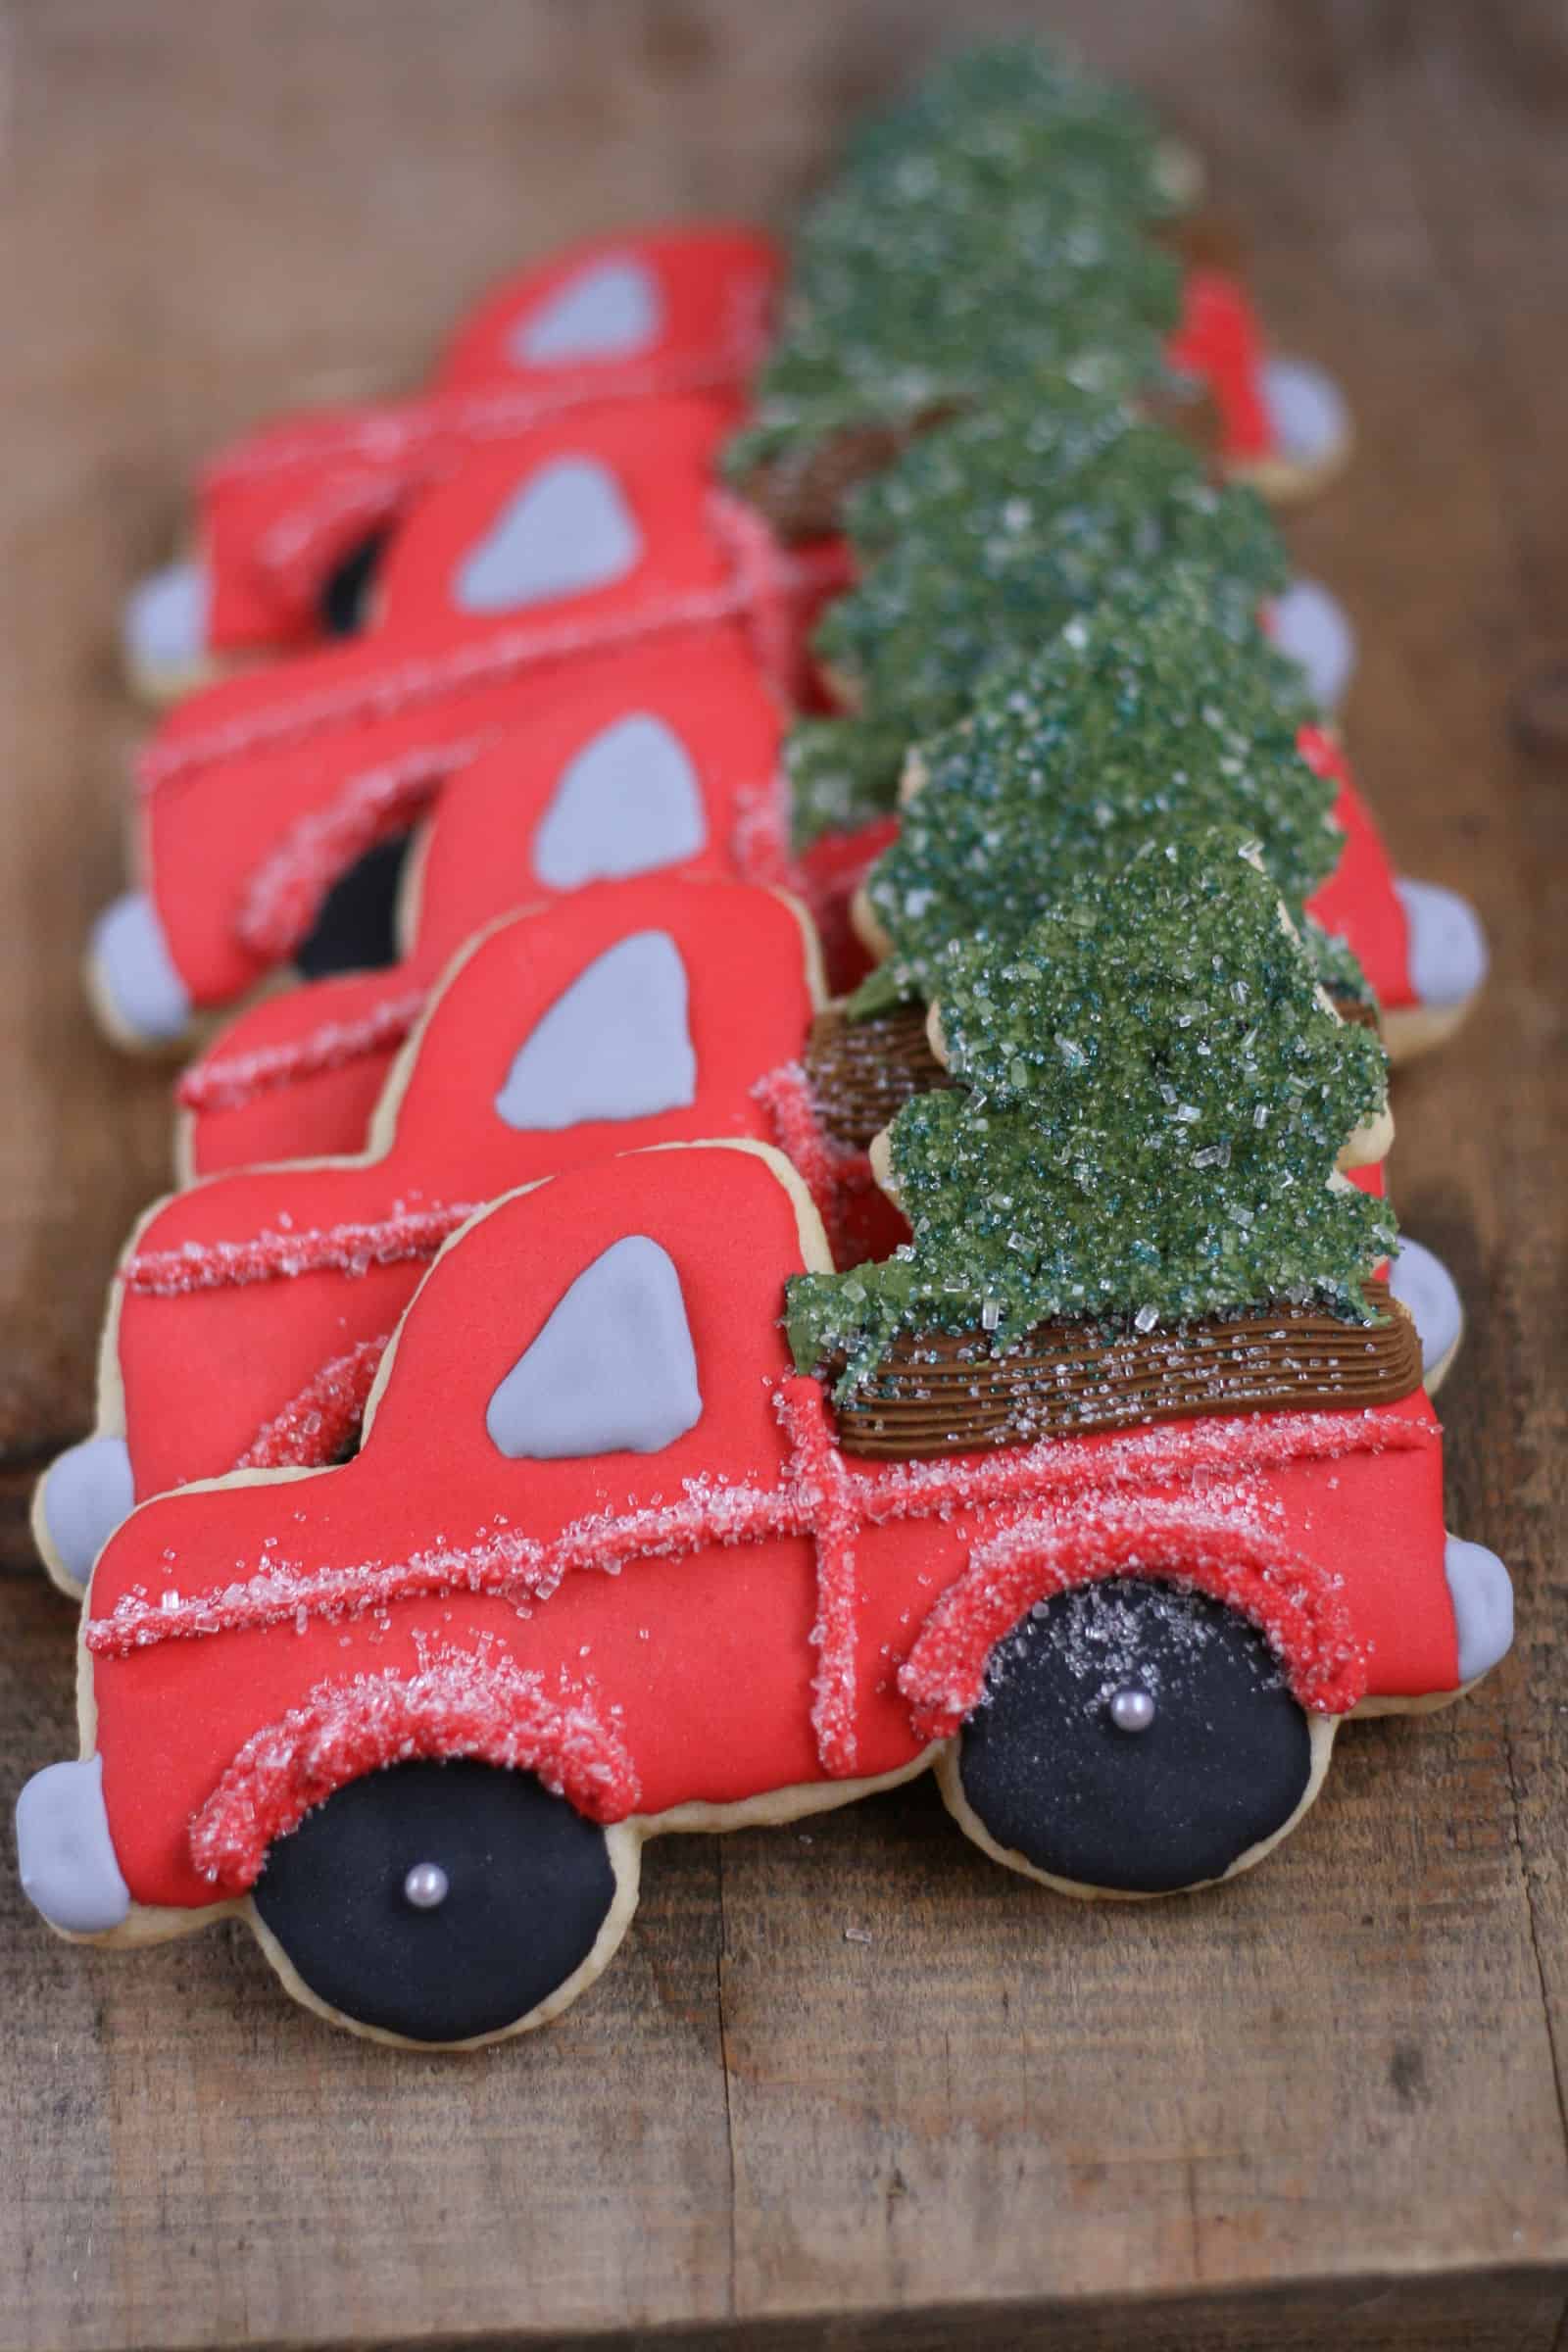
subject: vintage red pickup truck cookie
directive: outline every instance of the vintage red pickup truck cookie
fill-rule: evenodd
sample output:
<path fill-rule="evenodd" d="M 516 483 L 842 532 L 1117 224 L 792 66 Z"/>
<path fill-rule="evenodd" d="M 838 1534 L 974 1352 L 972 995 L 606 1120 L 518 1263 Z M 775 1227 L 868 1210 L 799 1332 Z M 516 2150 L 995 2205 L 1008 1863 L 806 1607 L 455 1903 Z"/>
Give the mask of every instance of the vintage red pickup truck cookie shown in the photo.
<path fill-rule="evenodd" d="M 1401 1062 L 1442 1044 L 1461 1025 L 1485 981 L 1490 959 L 1486 934 L 1474 907 L 1458 892 L 1396 873 L 1371 810 L 1357 786 L 1344 744 L 1333 732 L 1311 725 L 1300 731 L 1298 748 L 1307 764 L 1338 787 L 1332 819 L 1345 836 L 1336 869 L 1307 902 L 1307 908 L 1329 933 L 1346 939 L 1377 999 L 1385 1042 L 1392 1060 Z M 870 867 L 897 835 L 898 819 L 889 817 L 850 833 L 824 833 L 800 858 L 800 878 L 825 937 L 840 939 L 855 912 L 858 893 Z M 868 949 L 861 948 L 861 966 L 873 959 Z"/>
<path fill-rule="evenodd" d="M 67 1589 L 80 1590 L 103 1539 L 136 1498 L 237 1467 L 328 1460 L 354 1427 L 387 1339 L 417 1279 L 444 1239 L 480 1203 L 519 1184 L 638 1145 L 717 1136 L 775 1138 L 765 1080 L 797 1057 L 822 995 L 815 941 L 802 908 L 779 893 L 736 883 L 654 879 L 603 884 L 488 931 L 459 956 L 390 1076 L 363 1155 L 229 1171 L 168 1198 L 139 1222 L 110 1291 L 95 1433 L 56 1459 L 39 1485 L 33 1523 L 46 1563 Z"/>
<path fill-rule="evenodd" d="M 515 907 L 557 900 L 593 882 L 657 873 L 778 883 L 789 878 L 780 755 L 783 716 L 739 625 L 718 627 L 676 662 L 656 644 L 594 657 L 446 786 L 403 864 L 390 945 L 397 956 L 383 968 L 334 973 L 263 998 L 239 1015 L 182 1076 L 176 1090 L 182 1115 L 177 1160 L 182 1180 L 259 1161 L 360 1150 L 388 1070 L 440 970 L 472 934 Z"/>
<path fill-rule="evenodd" d="M 497 1203 L 450 1240 L 406 1311 L 349 1463 L 309 1473 L 252 1472 L 152 1500 L 123 1523 L 101 1557 L 82 1630 L 82 1757 L 37 1774 L 18 1806 L 23 1883 L 65 1934 L 131 1946 L 239 1914 L 292 1991 L 340 2025 L 418 2045 L 469 2045 L 554 2017 L 605 1967 L 633 1916 L 642 1842 L 658 1833 L 790 1819 L 935 1768 L 957 1824 L 1000 1861 L 1075 1892 L 1153 1893 L 1219 1879 L 1256 1860 L 1303 1816 L 1347 1717 L 1449 1699 L 1493 1664 L 1509 1641 L 1508 1577 L 1492 1553 L 1444 1533 L 1441 1436 L 1424 1396 L 1211 1414 L 1013 1445 L 883 1444 L 861 1415 L 836 1423 L 822 1385 L 795 1371 L 779 1324 L 786 1279 L 827 1261 L 811 1201 L 783 1159 L 755 1146 L 699 1146 L 604 1161 Z"/>
<path fill-rule="evenodd" d="M 270 1158 L 358 1150 L 390 1063 L 423 1002 L 430 978 L 470 932 L 510 908 L 644 858 L 695 872 L 725 871 L 761 882 L 798 879 L 784 847 L 776 769 L 781 724 L 778 702 L 760 680 L 740 633 L 712 636 L 691 660 L 673 667 L 655 649 L 600 658 L 448 784 L 420 832 L 418 851 L 404 881 L 395 928 L 406 953 L 388 968 L 336 974 L 260 1001 L 229 1025 L 179 1081 L 181 1180 Z M 1380 998 L 1395 1056 L 1426 1041 L 1425 1031 L 1477 977 L 1445 953 L 1451 894 L 1395 876 L 1339 744 L 1315 730 L 1302 741 L 1310 759 L 1341 785 L 1335 815 L 1346 836 L 1340 867 L 1311 904 L 1320 920 L 1350 942 Z M 892 828 L 820 844 L 799 877 L 836 948 L 829 977 L 856 976 L 847 956 L 846 903 Z M 1456 901 L 1462 947 L 1473 931 L 1468 907 Z M 1416 992 L 1413 969 L 1440 993 L 1430 1003 Z"/>
<path fill-rule="evenodd" d="M 290 956 L 317 970 L 363 960 L 354 942 L 314 936 L 336 885 L 368 850 L 411 825 L 446 780 L 602 653 L 641 646 L 681 662 L 718 625 L 742 627 L 762 674 L 788 697 L 803 682 L 805 638 L 820 601 L 844 576 L 840 550 L 780 553 L 756 517 L 712 484 L 712 456 L 726 418 L 722 403 L 695 399 L 584 411 L 475 460 L 415 508 L 388 547 L 372 627 L 360 639 L 226 681 L 189 699 L 166 719 L 138 760 L 137 847 L 141 885 L 103 915 L 88 947 L 88 990 L 109 1033 L 126 1045 L 168 1045 L 184 1037 L 195 1013 L 231 1004 Z"/>
<path fill-rule="evenodd" d="M 124 660 L 133 685 L 151 700 L 164 701 L 206 683 L 225 662 L 289 651 L 358 627 L 368 585 L 390 529 L 411 501 L 477 456 L 554 417 L 591 405 L 740 391 L 762 353 L 780 271 L 775 250 L 760 233 L 723 223 L 636 230 L 578 242 L 497 284 L 456 329 L 422 396 L 285 415 L 222 453 L 205 470 L 198 487 L 194 555 L 142 582 L 127 602 L 123 623 Z"/>
<path fill-rule="evenodd" d="M 195 554 L 143 580 L 127 601 L 122 630 L 125 666 L 136 691 L 157 703 L 193 691 L 234 661 L 290 652 L 358 629 L 388 534 L 412 501 L 482 453 L 559 415 L 605 402 L 743 391 L 764 349 L 781 270 L 776 250 L 755 230 L 717 225 L 633 231 L 580 242 L 495 287 L 459 329 L 422 397 L 283 416 L 220 455 L 205 470 L 198 488 Z M 1245 285 L 1227 270 L 1206 266 L 1188 272 L 1182 320 L 1169 345 L 1170 363 L 1204 388 L 1216 413 L 1219 454 L 1229 472 L 1285 496 L 1339 459 L 1348 434 L 1341 396 L 1321 371 L 1268 353 Z M 1304 591 L 1290 615 L 1313 640 L 1343 641 L 1338 615 L 1318 592 Z"/>

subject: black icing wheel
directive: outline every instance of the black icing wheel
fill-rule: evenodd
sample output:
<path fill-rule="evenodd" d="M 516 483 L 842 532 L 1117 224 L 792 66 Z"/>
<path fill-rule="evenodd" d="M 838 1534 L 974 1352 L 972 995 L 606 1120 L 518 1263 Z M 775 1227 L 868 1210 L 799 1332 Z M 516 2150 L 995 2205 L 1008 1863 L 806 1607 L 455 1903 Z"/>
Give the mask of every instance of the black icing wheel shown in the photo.
<path fill-rule="evenodd" d="M 309 980 L 343 971 L 384 969 L 398 960 L 397 912 L 403 871 L 411 837 L 405 832 L 375 844 L 342 873 L 325 896 L 311 931 L 295 950 L 293 960 L 298 972 Z"/>
<path fill-rule="evenodd" d="M 1221 1877 L 1247 1850 L 1283 1828 L 1305 1795 L 1313 1769 L 1308 1724 L 1263 1637 L 1251 1623 L 1216 1601 L 1152 1580 L 1116 1579 L 1054 1596 L 998 1645 L 988 1668 L 988 1696 L 961 1730 L 957 1775 L 963 1797 L 993 1840 L 1053 1878 L 1126 1893 L 1171 1891 Z"/>
<path fill-rule="evenodd" d="M 450 2042 L 497 2033 L 526 2017 L 567 1981 L 589 1956 L 615 1897 L 615 1876 L 604 1833 L 531 1776 L 470 1760 L 397 1764 L 348 1784 L 274 1844 L 252 1896 L 257 1910 L 310 1992 L 350 2019 L 422 2042 Z"/>

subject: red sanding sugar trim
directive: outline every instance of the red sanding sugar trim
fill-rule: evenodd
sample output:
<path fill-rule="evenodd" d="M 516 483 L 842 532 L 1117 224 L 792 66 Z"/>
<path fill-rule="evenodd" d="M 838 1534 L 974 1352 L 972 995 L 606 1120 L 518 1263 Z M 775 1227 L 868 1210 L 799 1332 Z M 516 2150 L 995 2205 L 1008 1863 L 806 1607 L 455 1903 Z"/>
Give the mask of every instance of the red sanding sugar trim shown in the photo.
<path fill-rule="evenodd" d="M 781 768 L 760 785 L 740 787 L 735 794 L 736 815 L 730 842 L 730 854 L 738 879 L 760 887 L 783 888 L 804 899 L 803 879 L 790 848 L 788 784 Z"/>
<path fill-rule="evenodd" d="M 492 390 L 445 393 L 376 407 L 368 414 L 324 414 L 318 423 L 301 423 L 287 436 L 266 430 L 210 462 L 201 474 L 201 490 L 219 495 L 227 488 L 292 471 L 347 464 L 375 467 L 408 467 L 456 459 L 466 446 L 514 439 L 576 410 L 728 392 L 738 383 L 753 355 L 738 349 L 733 354 L 649 364 L 607 380 L 585 372 L 537 387 L 499 386 Z M 285 519 L 299 533 L 308 533 L 319 506 L 307 499 Z"/>
<path fill-rule="evenodd" d="M 357 774 L 327 808 L 305 814 L 250 877 L 234 923 L 239 939 L 250 952 L 266 961 L 282 961 L 310 932 L 334 883 L 376 843 L 409 827 L 422 814 L 448 778 L 501 739 L 501 728 L 490 728 L 446 744 L 423 747 L 382 766 Z"/>
<path fill-rule="evenodd" d="M 829 1778 L 851 1778 L 858 1766 L 855 1706 L 857 1564 L 854 1541 L 862 1523 L 854 1487 L 817 1397 L 808 1396 L 792 1383 L 781 1398 L 782 1417 L 794 1450 L 790 1476 L 810 1497 L 817 1605 L 808 1640 L 817 1654 L 810 1718 L 819 1758 Z"/>
<path fill-rule="evenodd" d="M 721 343 L 713 353 L 670 356 L 613 371 L 586 368 L 532 387 L 500 385 L 491 390 L 442 395 L 375 406 L 368 414 L 325 414 L 315 419 L 300 419 L 288 433 L 268 428 L 209 461 L 199 479 L 204 492 L 289 470 L 345 461 L 379 466 L 407 463 L 434 443 L 511 439 L 571 409 L 724 391 L 747 380 L 767 350 L 771 282 L 760 270 L 738 272 L 730 291 L 730 314 Z"/>
<path fill-rule="evenodd" d="M 1166 1425 L 1123 1439 L 1050 1438 L 1018 1451 L 844 1471 L 830 1494 L 802 1458 L 804 1432 L 810 1460 L 819 1459 L 812 1428 L 834 1443 L 824 1395 L 816 1380 L 798 1375 L 784 1382 L 777 1399 L 793 1447 L 771 1488 L 708 1478 L 689 1480 L 683 1500 L 590 1515 L 547 1543 L 505 1527 L 474 1546 L 438 1545 L 398 1560 L 375 1559 L 306 1569 L 278 1556 L 217 1592 L 124 1592 L 107 1615 L 89 1619 L 82 1639 L 92 1655 L 123 1658 L 169 1642 L 344 1618 L 409 1601 L 461 1593 L 546 1601 L 567 1575 L 586 1570 L 613 1574 L 640 1557 L 686 1557 L 703 1546 L 829 1533 L 828 1578 L 836 1593 L 854 1590 L 841 1512 L 852 1507 L 858 1527 L 951 1516 L 969 1510 L 1110 1501 L 1207 1472 L 1246 1481 L 1292 1461 L 1412 1448 L 1438 1437 L 1436 1423 L 1411 1421 L 1386 1409 L 1241 1416 L 1222 1422 Z"/>
<path fill-rule="evenodd" d="M 389 525 L 415 486 L 405 478 L 395 476 L 332 484 L 320 495 L 313 508 L 280 517 L 263 535 L 256 550 L 256 564 L 296 597 L 309 599 L 320 591 L 314 569 L 303 577 L 304 566 L 325 540 L 340 543 L 351 529 L 357 536 Z"/>
<path fill-rule="evenodd" d="M 854 572 L 847 543 L 834 540 L 809 549 L 786 550 L 758 511 L 724 490 L 713 489 L 709 496 L 709 520 L 732 564 L 732 584 L 740 608 L 749 617 L 756 654 L 764 675 L 785 691 L 795 687 L 799 663 L 795 605 L 804 598 L 828 594 L 849 585 Z"/>
<path fill-rule="evenodd" d="M 868 1152 L 853 1150 L 836 1142 L 823 1127 L 807 1073 L 799 1062 L 782 1065 L 760 1079 L 752 1091 L 771 1120 L 775 1142 L 804 1181 L 821 1217 L 835 1262 L 843 1261 L 845 1243 L 844 1213 L 847 1197 L 876 1190 Z"/>
<path fill-rule="evenodd" d="M 763 668 L 782 638 L 778 613 L 755 608 L 751 599 L 761 592 L 762 569 L 748 523 L 739 531 L 724 511 L 739 504 L 714 491 L 712 527 L 737 570 L 727 582 L 672 599 L 656 611 L 536 627 L 516 626 L 430 657 L 410 659 L 321 692 L 279 701 L 244 717 L 148 744 L 136 761 L 138 788 L 148 794 L 213 764 L 260 749 L 303 740 L 319 729 L 363 718 L 385 719 L 473 688 L 498 685 L 542 663 L 741 617 L 750 623 Z M 781 549 L 767 575 L 777 592 L 805 601 L 844 584 L 848 557 L 838 543 L 787 553 Z M 791 688 L 794 662 L 767 671 L 783 692 Z"/>
<path fill-rule="evenodd" d="M 410 1680 L 394 1672 L 317 1686 L 302 1705 L 255 1735 L 241 1749 L 190 1825 L 191 1852 L 198 1871 L 226 1893 L 244 1893 L 263 1872 L 269 1847 L 340 1788 L 371 1771 L 414 1759 L 474 1758 L 499 1767 L 530 1771 L 588 1819 L 609 1824 L 635 1811 L 641 1789 L 629 1753 L 584 1697 L 559 1704 L 514 1664 L 453 1650 L 426 1665 Z"/>
<path fill-rule="evenodd" d="M 211 765 L 258 750 L 306 739 L 320 729 L 364 717 L 385 719 L 467 689 L 498 685 L 546 662 L 626 643 L 663 631 L 717 622 L 732 617 L 738 609 L 733 590 L 726 585 L 678 598 L 656 613 L 641 612 L 616 620 L 564 623 L 533 629 L 517 626 L 434 657 L 410 660 L 326 692 L 278 703 L 249 716 L 162 744 L 155 741 L 140 755 L 136 771 L 141 791 L 151 792 Z"/>
<path fill-rule="evenodd" d="M 616 388 L 526 396 L 515 391 L 439 400 L 415 413 L 413 430 L 388 437 L 380 450 L 348 450 L 333 463 L 361 463 L 380 468 L 380 478 L 357 485 L 327 485 L 276 518 L 261 537 L 255 552 L 256 565 L 289 604 L 306 609 L 318 593 L 322 561 L 342 539 L 345 524 L 358 521 L 362 527 L 392 520 L 405 505 L 455 474 L 473 449 L 517 438 L 581 407 L 728 392 L 735 380 L 731 368 L 707 364 L 669 372 L 662 381 L 652 369 Z"/>
<path fill-rule="evenodd" d="M 401 1208 L 379 1220 L 346 1221 L 332 1228 L 293 1230 L 268 1229 L 242 1241 L 187 1242 L 172 1249 L 137 1253 L 126 1261 L 120 1276 L 127 1290 L 141 1295 L 171 1297 L 294 1277 L 326 1269 L 359 1276 L 373 1267 L 434 1256 L 443 1242 L 479 1204 L 435 1202 L 421 1208 Z"/>
<path fill-rule="evenodd" d="M 817 1117 L 804 1068 L 797 1062 L 776 1068 L 758 1081 L 752 1093 L 770 1117 L 775 1142 L 802 1178 L 822 1220 L 835 1262 L 840 1255 L 839 1172 L 832 1149 Z"/>
<path fill-rule="evenodd" d="M 1199 1590 L 1251 1619 L 1269 1640 L 1301 1705 L 1324 1714 L 1348 1714 L 1365 1693 L 1369 1672 L 1337 1579 L 1302 1555 L 1282 1550 L 1278 1536 L 1239 1521 L 1197 1516 L 1181 1507 L 1141 1505 L 1126 1513 L 1076 1512 L 1070 1522 L 1023 1522 L 976 1547 L 968 1567 L 934 1606 L 898 1676 L 900 1690 L 912 1706 L 915 1731 L 924 1740 L 951 1737 L 980 1701 L 992 1649 L 1037 1603 L 1072 1588 L 1127 1573 L 1152 1577 Z"/>
<path fill-rule="evenodd" d="M 1441 1438 L 1435 1421 L 1407 1419 L 1391 1408 L 1373 1406 L 1343 1410 L 1326 1408 L 1165 1423 L 1118 1436 L 1078 1434 L 1041 1440 L 1030 1447 L 884 1465 L 870 1483 L 875 1493 L 866 1514 L 879 1520 L 927 1517 L 964 1510 L 1054 1502 L 1214 1477 L 1253 1478 L 1301 1460 L 1330 1461 L 1356 1454 L 1414 1450 Z"/>
<path fill-rule="evenodd" d="M 269 1091 L 336 1069 L 404 1042 L 427 1002 L 427 991 L 418 988 L 391 998 L 354 1021 L 325 1021 L 304 1038 L 231 1054 L 220 1054 L 189 1068 L 176 1083 L 176 1099 L 181 1107 L 197 1112 L 227 1110 L 243 1106 Z"/>
<path fill-rule="evenodd" d="M 264 1425 L 249 1447 L 234 1462 L 234 1470 L 270 1469 L 288 1466 L 318 1467 L 335 1460 L 360 1425 L 379 1364 L 392 1335 L 388 1332 L 363 1341 L 322 1367 L 289 1403 Z"/>

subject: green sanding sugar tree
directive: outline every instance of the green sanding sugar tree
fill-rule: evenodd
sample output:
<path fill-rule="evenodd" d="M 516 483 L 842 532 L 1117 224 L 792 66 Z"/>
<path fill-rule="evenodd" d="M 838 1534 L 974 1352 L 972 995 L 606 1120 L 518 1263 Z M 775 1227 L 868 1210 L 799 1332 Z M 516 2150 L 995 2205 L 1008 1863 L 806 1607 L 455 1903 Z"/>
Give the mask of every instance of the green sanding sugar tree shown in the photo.
<path fill-rule="evenodd" d="M 1054 183 L 981 192 L 934 159 L 927 202 L 906 207 L 845 185 L 816 207 L 802 234 L 779 335 L 756 386 L 754 422 L 726 451 L 725 469 L 743 486 L 759 466 L 802 463 L 822 444 L 868 427 L 906 431 L 946 412 L 984 402 L 1001 388 L 1059 370 L 1108 398 L 1160 379 L 1162 339 L 1180 313 L 1180 268 L 1124 218 Z"/>
<path fill-rule="evenodd" d="M 1310 713 L 1299 672 L 1254 631 L 1233 632 L 1216 616 L 1207 573 L 1178 564 L 1076 616 L 1039 653 L 993 670 L 964 721 L 918 748 L 923 786 L 908 803 L 899 837 L 871 869 L 866 897 L 891 953 L 851 1002 L 856 1014 L 945 992 L 949 950 L 975 941 L 990 951 L 1013 947 L 1045 908 L 1065 900 L 1079 884 L 1118 874 L 1152 830 L 1219 824 L 1241 827 L 1257 844 L 1267 872 L 1294 916 L 1336 864 L 1343 837 L 1331 814 L 1337 789 L 1298 755 L 1296 736 Z M 1336 957 L 1335 988 L 1359 977 L 1347 951 Z"/>
<path fill-rule="evenodd" d="M 788 755 L 797 839 L 804 845 L 823 830 L 860 822 L 893 807 L 906 748 L 960 719 L 991 668 L 1053 638 L 1075 612 L 1148 582 L 1166 564 L 1185 562 L 1204 574 L 1214 620 L 1240 638 L 1255 632 L 1259 606 L 1289 578 L 1283 542 L 1262 502 L 1249 489 L 1215 487 L 1196 453 L 1173 435 L 1057 380 L 1034 397 L 969 415 L 924 437 L 852 502 L 849 531 L 863 568 L 859 584 L 831 607 L 816 635 L 816 652 L 855 710 L 853 716 L 804 722 L 793 731 Z"/>
<path fill-rule="evenodd" d="M 871 1374 L 901 1333 L 987 1333 L 1001 1349 L 1045 1320 L 1065 1319 L 1112 1334 L 1294 1303 L 1318 1305 L 1358 1323 L 1374 1319 L 1362 1285 L 1396 1237 L 1388 1209 L 1334 1174 L 1353 1131 L 1376 1118 L 1386 1102 L 1385 1057 L 1372 1032 L 1341 1023 L 1315 988 L 1311 963 L 1241 835 L 1211 830 L 1149 838 L 1119 870 L 1098 873 L 1007 946 L 956 945 L 945 956 L 939 1020 L 956 1087 L 915 1098 L 899 1114 L 887 1136 L 891 1179 L 914 1237 L 890 1260 L 840 1275 L 802 1275 L 789 1285 L 788 1329 L 797 1363 L 808 1370 L 844 1358 L 841 1397 Z"/>
<path fill-rule="evenodd" d="M 1188 172 L 1136 95 L 1086 71 L 1071 57 L 1040 40 L 1016 39 L 977 45 L 945 60 L 926 74 L 912 94 L 862 124 L 849 142 L 842 176 L 858 184 L 885 186 L 892 197 L 919 202 L 934 156 L 950 158 L 980 182 L 1016 183 L 1049 174 L 1135 218 L 1160 218 L 1178 209 L 1189 193 Z"/>
<path fill-rule="evenodd" d="M 845 504 L 845 531 L 863 569 L 906 536 L 939 537 L 957 532 L 970 539 L 983 534 L 973 520 L 977 505 L 994 511 L 1008 498 L 1040 501 L 1047 512 L 1059 503 L 1059 488 L 1119 445 L 1140 422 L 1134 406 L 1090 392 L 1058 373 L 1019 389 L 1002 389 L 986 408 L 925 434 L 881 472 L 856 487 Z"/>

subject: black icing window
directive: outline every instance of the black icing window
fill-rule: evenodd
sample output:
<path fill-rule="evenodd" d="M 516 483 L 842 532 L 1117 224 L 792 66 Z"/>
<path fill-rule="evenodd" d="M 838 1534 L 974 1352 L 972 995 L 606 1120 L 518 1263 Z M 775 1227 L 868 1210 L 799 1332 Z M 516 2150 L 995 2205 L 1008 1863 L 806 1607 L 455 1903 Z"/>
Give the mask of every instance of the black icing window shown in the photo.
<path fill-rule="evenodd" d="M 327 637 L 342 638 L 358 634 L 365 624 L 367 606 L 375 581 L 388 534 L 381 529 L 364 538 L 343 557 L 324 582 L 318 596 L 317 607 L 321 630 Z"/>
<path fill-rule="evenodd" d="M 330 888 L 310 933 L 295 951 L 293 961 L 302 976 L 313 979 L 343 971 L 385 968 L 398 960 L 396 916 L 401 878 L 412 836 L 406 832 L 379 843 L 364 854 Z"/>

